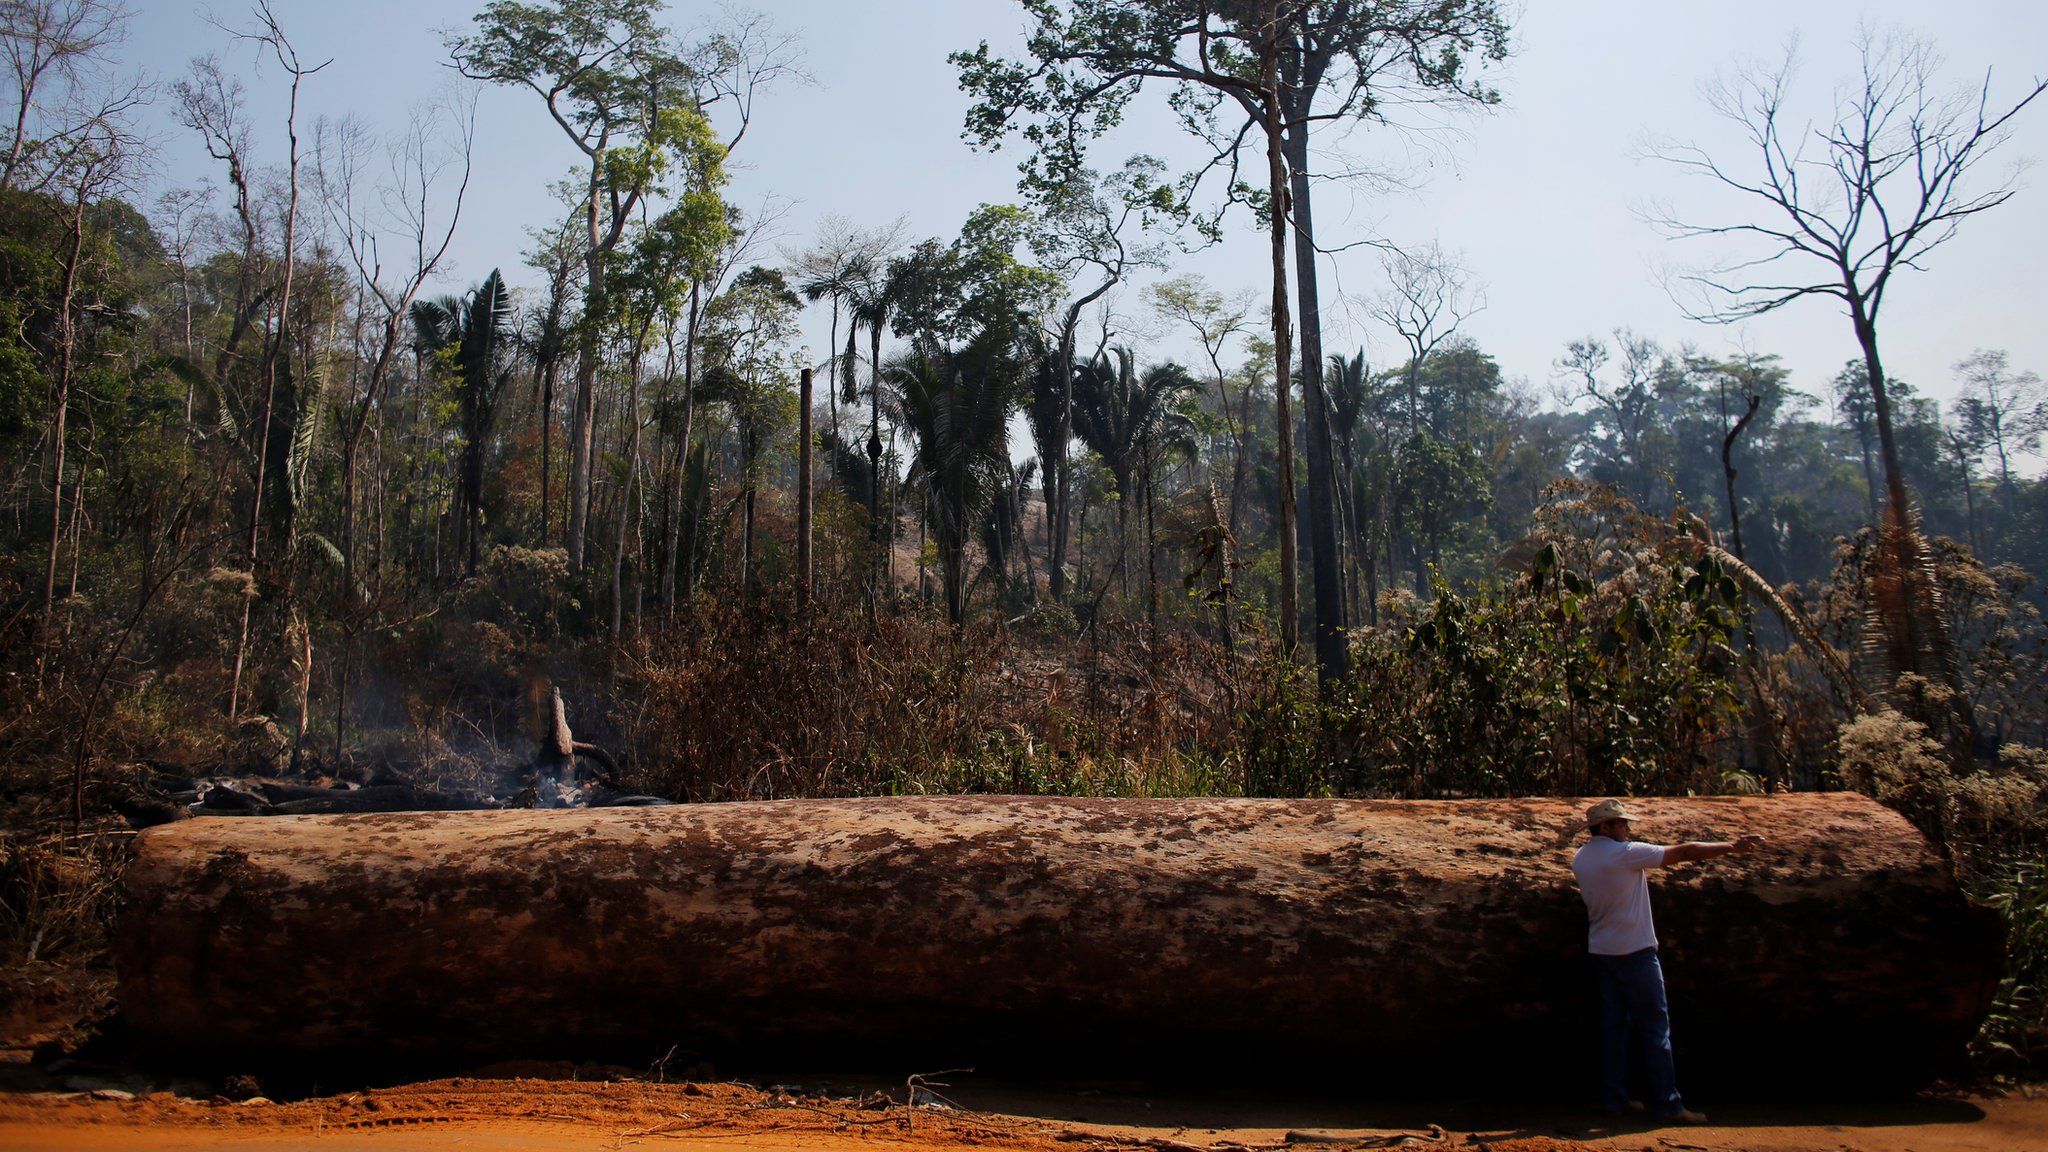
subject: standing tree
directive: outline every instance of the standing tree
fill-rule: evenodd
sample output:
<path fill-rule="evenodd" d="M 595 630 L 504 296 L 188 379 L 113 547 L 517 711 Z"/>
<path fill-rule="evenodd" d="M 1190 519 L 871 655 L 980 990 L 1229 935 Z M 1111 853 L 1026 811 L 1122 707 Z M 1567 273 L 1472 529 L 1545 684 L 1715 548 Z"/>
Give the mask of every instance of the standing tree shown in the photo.
<path fill-rule="evenodd" d="M 1076 336 L 1084 311 L 1121 283 L 1134 268 L 1161 266 L 1163 253 L 1157 245 L 1139 244 L 1129 233 L 1133 224 L 1146 230 L 1173 208 L 1170 191 L 1157 182 L 1164 165 L 1153 157 L 1137 156 L 1106 178 L 1085 167 L 1062 173 L 1057 184 L 1028 187 L 1040 213 L 1029 242 L 1046 267 L 1076 289 L 1056 314 L 1052 374 L 1060 395 L 1052 434 L 1040 445 L 1048 530 L 1048 593 L 1056 603 L 1064 599 L 1066 544 L 1072 489 L 1067 457 L 1074 431 L 1073 392 Z"/>
<path fill-rule="evenodd" d="M 1675 238 L 1724 238 L 1751 244 L 1740 256 L 1683 277 L 1698 293 L 1689 315 L 1710 322 L 1733 323 L 1819 295 L 1841 302 L 1862 352 L 1893 523 L 1907 524 L 1910 506 L 1898 455 L 1878 338 L 1880 310 L 1895 273 L 1921 267 L 1928 254 L 1954 236 L 1964 220 L 2008 202 L 2018 191 L 2013 176 L 1984 183 L 1977 171 L 2009 136 L 2014 118 L 2048 89 L 2048 80 L 2038 81 L 2012 105 L 1992 105 L 1988 86 L 1948 92 L 1936 87 L 1939 58 L 1929 44 L 1900 35 L 1878 38 L 1868 33 L 1858 41 L 1860 71 L 1825 121 L 1801 125 L 1786 108 L 1797 60 L 1791 50 L 1774 69 L 1745 71 L 1708 88 L 1713 110 L 1739 127 L 1753 153 L 1750 165 L 1724 164 L 1696 145 L 1665 144 L 1652 154 L 1711 181 L 1755 207 L 1754 218 L 1723 224 L 1697 223 L 1660 212 L 1656 220 Z M 1780 265 L 1816 272 L 1811 278 L 1776 274 Z"/>
<path fill-rule="evenodd" d="M 2010 455 L 2035 451 L 2048 429 L 2048 394 L 2038 373 L 2012 371 L 2005 350 L 1979 350 L 1954 366 L 1968 391 L 1957 403 L 1958 415 L 1972 437 L 1987 445 L 1998 461 L 2001 505 L 2008 521 L 2016 514 L 2017 493 L 2012 474 Z"/>
<path fill-rule="evenodd" d="M 1186 274 L 1155 283 L 1146 292 L 1153 309 L 1161 318 L 1192 331 L 1202 346 L 1217 388 L 1218 402 L 1233 449 L 1227 530 L 1234 536 L 1239 530 L 1240 503 L 1247 465 L 1247 443 L 1253 423 L 1248 392 L 1241 416 L 1233 411 L 1229 389 L 1230 374 L 1222 367 L 1221 356 L 1229 342 L 1243 333 L 1253 305 L 1250 291 L 1227 298 L 1193 274 Z"/>
<path fill-rule="evenodd" d="M 482 517 L 484 456 L 502 391 L 510 378 L 511 325 L 513 310 L 509 291 L 496 269 L 480 285 L 465 296 L 416 301 L 410 309 L 418 346 L 430 357 L 444 364 L 455 392 L 462 442 L 456 499 L 468 574 L 477 571 Z"/>
<path fill-rule="evenodd" d="M 1219 99 L 1235 98 L 1253 112 L 1192 180 L 1217 167 L 1236 168 L 1240 148 L 1254 127 L 1261 129 L 1266 147 L 1266 186 L 1262 194 L 1232 183 L 1232 199 L 1249 194 L 1263 209 L 1270 231 L 1273 272 L 1271 307 L 1278 442 L 1278 515 L 1281 641 L 1290 653 L 1299 643 L 1294 513 L 1295 491 L 1290 387 L 1291 339 L 1286 256 L 1288 187 L 1280 72 L 1289 44 L 1288 24 L 1305 0 L 1279 0 L 1215 8 L 1205 1 L 1192 5 L 1161 0 L 1076 0 L 1064 5 L 1047 0 L 1029 0 L 1035 25 L 1027 41 L 1031 62 L 1015 63 L 992 56 L 985 41 L 974 51 L 954 54 L 963 87 L 980 99 L 968 116 L 968 136 L 987 146 L 1000 142 L 1020 119 L 1032 154 L 1023 164 L 1027 181 L 1052 186 L 1065 174 L 1084 169 L 1086 142 L 1120 122 L 1127 103 L 1151 80 L 1168 83 L 1174 105 L 1204 121 Z"/>
<path fill-rule="evenodd" d="M 760 86 L 795 69 L 791 41 L 773 36 L 758 19 L 737 16 L 685 55 L 658 24 L 659 0 L 557 0 L 552 5 L 493 0 L 476 16 L 476 34 L 450 39 L 449 48 L 459 71 L 472 78 L 530 89 L 542 98 L 552 118 L 589 162 L 584 204 L 586 321 L 580 332 L 575 396 L 571 412 L 571 466 L 567 544 L 571 568 L 581 568 L 585 559 L 597 410 L 596 383 L 601 356 L 599 327 L 588 319 L 603 312 L 608 264 L 642 200 L 659 191 L 669 148 L 680 135 L 690 147 L 704 113 L 714 104 L 727 103 L 736 109 L 737 123 L 721 147 L 729 152 L 746 132 Z"/>
<path fill-rule="evenodd" d="M 957 630 L 964 626 L 968 582 L 965 565 L 968 542 L 1009 474 L 1008 420 L 1023 391 L 1025 372 L 1011 325 L 997 324 L 980 332 L 957 351 L 923 340 L 885 369 L 884 379 L 898 391 L 903 420 L 915 448 L 907 483 L 920 494 L 937 544 L 948 618 Z"/>
<path fill-rule="evenodd" d="M 1369 316 L 1393 330 L 1409 352 L 1405 378 L 1409 434 L 1419 431 L 1421 419 L 1420 383 L 1424 361 L 1444 342 L 1456 334 L 1465 321 L 1485 307 L 1483 288 L 1472 283 L 1461 261 L 1455 254 L 1446 254 L 1434 240 L 1428 246 L 1412 252 L 1398 251 L 1383 253 L 1382 266 L 1388 285 L 1366 303 Z"/>
<path fill-rule="evenodd" d="M 1663 144 L 1651 154 L 1710 181 L 1752 209 L 1728 223 L 1701 223 L 1660 211 L 1656 221 L 1676 238 L 1719 238 L 1745 246 L 1739 254 L 1682 278 L 1697 294 L 1688 311 L 1694 318 L 1726 324 L 1775 311 L 1813 296 L 1840 301 L 1861 350 L 1887 492 L 1887 562 L 1872 590 L 1886 662 L 1894 674 L 1911 672 L 1953 681 L 1953 653 L 1932 580 L 1932 563 L 1910 504 L 1879 347 L 1880 313 L 1895 273 L 1922 268 L 1929 254 L 1954 236 L 1964 220 L 2005 204 L 2018 192 L 2014 175 L 1985 181 L 1978 170 L 2008 138 L 2016 116 L 2048 90 L 2048 80 L 2038 80 L 2013 104 L 1992 104 L 1989 73 L 1979 87 L 1951 90 L 1937 84 L 1938 56 L 1929 44 L 1898 33 L 1882 37 L 1867 32 L 1858 41 L 1860 69 L 1824 121 L 1801 123 L 1787 107 L 1797 56 L 1790 48 L 1775 68 L 1747 70 L 1708 88 L 1712 109 L 1739 127 L 1751 152 L 1748 164 L 1725 163 L 1697 145 Z M 1966 735 L 1975 733 L 1964 702 L 1957 716 Z"/>
<path fill-rule="evenodd" d="M 63 537 L 66 452 L 73 389 L 80 366 L 80 292 L 93 256 L 87 245 L 94 232 L 91 215 L 126 184 L 141 156 L 141 139 L 118 118 L 96 115 L 68 129 L 56 146 L 39 156 L 44 166 L 44 187 L 56 191 L 45 203 L 59 217 L 62 249 L 58 256 L 58 286 L 47 376 L 52 386 L 51 428 L 49 435 L 51 470 L 51 520 L 40 620 L 41 642 L 52 639 L 57 573 Z M 83 489 L 84 469 L 73 486 L 74 526 Z"/>
<path fill-rule="evenodd" d="M 449 47 L 460 71 L 471 78 L 527 87 L 542 97 L 554 121 L 589 161 L 584 204 L 586 313 L 596 314 L 604 307 L 608 262 L 654 177 L 666 133 L 663 114 L 693 104 L 686 67 L 655 20 L 655 0 L 564 0 L 551 6 L 496 0 L 476 16 L 477 34 L 453 39 Z M 571 472 L 566 543 L 571 568 L 583 567 L 590 507 L 600 330 L 587 316 L 579 334 L 576 386 L 570 421 Z"/>
<path fill-rule="evenodd" d="M 65 169 L 57 161 L 82 149 L 97 148 L 92 139 L 142 100 L 144 90 L 139 83 L 80 101 L 80 92 L 107 62 L 107 53 L 124 39 L 129 14 L 120 0 L 10 0 L 0 8 L 0 54 L 5 56 L 8 83 L 17 106 L 0 165 L 0 193 L 25 185 L 43 187 Z M 78 116 L 76 107 L 47 118 L 43 115 L 48 108 L 96 102 L 98 106 Z M 61 84 L 65 91 L 52 97 L 51 82 Z"/>
<path fill-rule="evenodd" d="M 1194 442 L 1195 426 L 1181 405 L 1198 389 L 1197 381 L 1178 365 L 1165 363 L 1138 374 L 1131 350 L 1117 347 L 1077 371 L 1074 383 L 1076 428 L 1084 442 L 1096 453 L 1115 478 L 1118 498 L 1116 574 L 1127 582 L 1129 519 L 1135 506 L 1148 513 L 1147 615 L 1156 634 L 1157 623 L 1156 565 L 1150 561 L 1149 529 L 1157 466 L 1168 451 L 1181 451 Z"/>
<path fill-rule="evenodd" d="M 1614 484 L 1644 509 L 1657 506 L 1657 480 L 1668 445 L 1660 434 L 1658 414 L 1666 393 L 1683 382 L 1678 368 L 1658 344 L 1623 327 L 1614 331 L 1614 353 L 1605 341 L 1593 336 L 1567 342 L 1567 353 L 1554 364 L 1561 379 L 1557 397 L 1568 405 L 1581 398 L 1594 402 L 1590 472 L 1593 478 Z M 1617 370 L 1617 378 L 1610 383 L 1602 379 L 1611 362 Z"/>
<path fill-rule="evenodd" d="M 535 409 L 540 428 L 539 540 L 544 547 L 550 542 L 552 521 L 553 441 L 558 371 L 574 337 L 572 307 L 578 288 L 575 271 L 583 262 L 581 231 L 575 220 L 565 218 L 549 228 L 528 228 L 528 235 L 535 245 L 524 254 L 525 265 L 543 274 L 546 290 L 523 326 L 524 353 L 532 360 L 536 395 Z"/>
<path fill-rule="evenodd" d="M 1286 31 L 1290 42 L 1282 61 L 1282 119 L 1295 245 L 1295 273 L 1301 321 L 1299 370 L 1305 406 L 1309 472 L 1319 668 L 1325 683 L 1343 673 L 1347 655 L 1340 629 L 1351 621 L 1344 610 L 1334 462 L 1331 457 L 1330 402 L 1324 385 L 1317 255 L 1326 250 L 1318 243 L 1313 216 L 1312 132 L 1319 123 L 1387 124 L 1394 109 L 1409 106 L 1489 106 L 1498 102 L 1498 93 L 1474 77 L 1468 64 L 1477 57 L 1501 60 L 1507 55 L 1508 27 L 1494 0 L 1315 0 L 1302 5 Z"/>
<path fill-rule="evenodd" d="M 1489 0 L 1365 3 L 1348 0 L 1278 0 L 1241 4 L 1184 3 L 1170 0 L 1028 0 L 1035 23 L 1028 38 L 1029 62 L 1015 63 L 992 56 L 987 45 L 954 55 L 963 86 L 980 99 L 967 118 L 969 138 L 992 145 L 1019 123 L 1034 154 L 1023 163 L 1027 181 L 1057 184 L 1059 174 L 1083 169 L 1085 143 L 1120 122 L 1126 105 L 1149 80 L 1170 85 L 1170 101 L 1185 125 L 1211 143 L 1214 155 L 1181 184 L 1183 207 L 1205 174 L 1224 169 L 1233 174 L 1227 201 L 1252 203 L 1269 225 L 1273 268 L 1272 319 L 1278 455 L 1281 636 L 1290 651 L 1298 641 L 1291 394 L 1293 340 L 1287 286 L 1287 244 L 1290 213 L 1307 240 L 1298 240 L 1297 262 L 1312 265 L 1313 232 L 1306 221 L 1309 135 L 1314 122 L 1375 117 L 1383 109 L 1375 85 L 1404 74 L 1425 89 L 1462 86 L 1465 59 L 1476 43 L 1495 56 L 1505 52 L 1505 30 Z M 1342 674 L 1345 663 L 1343 605 L 1338 576 L 1326 404 L 1320 386 L 1320 332 L 1303 343 L 1312 366 L 1302 374 L 1307 420 L 1318 667 L 1326 681 Z M 1255 131 L 1266 147 L 1265 187 L 1255 190 L 1235 179 L 1241 152 Z M 1319 325 L 1312 280 L 1302 280 L 1306 322 Z M 1214 114 L 1227 100 L 1243 113 L 1243 122 L 1227 127 Z"/>
<path fill-rule="evenodd" d="M 841 400 L 852 402 L 855 385 L 848 362 L 846 379 L 841 380 L 842 360 L 836 353 L 841 312 L 852 302 L 869 270 L 900 244 L 900 224 L 887 230 L 866 231 L 855 229 L 841 217 L 829 216 L 820 221 L 817 241 L 812 247 L 791 257 L 800 294 L 809 302 L 830 301 L 830 325 L 827 344 L 828 392 L 831 428 L 837 433 Z"/>
<path fill-rule="evenodd" d="M 358 479 L 365 437 L 381 410 L 384 386 L 403 347 L 408 314 L 420 291 L 441 265 L 458 225 L 471 171 L 475 103 L 468 100 L 457 105 L 435 104 L 418 110 L 409 129 L 388 150 L 390 181 L 364 188 L 371 138 L 358 124 L 349 120 L 316 131 L 315 178 L 328 222 L 359 282 L 359 314 L 367 319 L 374 307 L 376 333 L 369 349 L 355 357 L 360 384 L 353 380 L 340 407 L 342 434 L 338 533 L 345 607 L 337 613 L 341 632 L 335 687 L 335 759 L 345 754 L 349 714 L 348 699 L 357 636 L 375 611 L 357 574 Z M 389 277 L 380 259 L 387 240 L 412 256 L 399 277 Z M 435 205 L 449 182 L 448 169 L 459 167 L 443 221 L 436 219 Z M 187 361 L 196 359 L 187 336 Z"/>

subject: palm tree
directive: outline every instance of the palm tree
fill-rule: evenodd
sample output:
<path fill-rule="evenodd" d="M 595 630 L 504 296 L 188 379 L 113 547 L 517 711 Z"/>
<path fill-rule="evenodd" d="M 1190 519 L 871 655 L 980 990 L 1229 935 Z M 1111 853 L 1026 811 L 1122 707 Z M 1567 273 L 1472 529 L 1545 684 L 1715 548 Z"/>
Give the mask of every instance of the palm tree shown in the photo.
<path fill-rule="evenodd" d="M 902 420 L 915 448 L 907 482 L 923 496 L 927 519 L 937 545 L 949 620 L 958 628 L 964 625 L 967 585 L 964 560 L 970 536 L 1009 479 L 1008 420 L 1023 391 L 1025 371 L 1011 334 L 1000 326 L 990 326 L 957 351 L 923 341 L 888 366 L 883 377 L 897 390 Z"/>
<path fill-rule="evenodd" d="M 467 569 L 472 575 L 477 569 L 484 454 L 502 392 L 512 375 L 510 369 L 500 367 L 512 345 L 512 300 L 498 270 L 494 270 L 466 296 L 416 301 L 410 308 L 418 346 L 425 355 L 444 360 L 453 374 L 463 443 L 458 489 L 462 528 L 466 536 Z"/>
<path fill-rule="evenodd" d="M 897 260 L 882 268 L 863 260 L 858 276 L 851 281 L 851 321 L 849 329 L 845 379 L 851 382 L 854 366 L 854 333 L 860 326 L 869 329 L 871 350 L 870 423 L 867 451 L 870 463 L 870 491 L 879 497 L 871 507 L 870 544 L 880 554 L 876 566 L 882 569 L 886 581 L 890 559 L 881 524 L 886 509 L 893 508 L 893 502 L 882 497 L 881 466 L 883 447 L 880 435 L 881 386 L 884 374 L 881 358 L 881 345 L 884 331 L 900 297 L 904 283 Z"/>
<path fill-rule="evenodd" d="M 815 273 L 799 282 L 798 291 L 806 301 L 830 300 L 830 333 L 828 337 L 828 392 L 831 404 L 831 425 L 836 432 L 838 424 L 838 406 L 842 397 L 839 359 L 829 354 L 837 347 L 837 336 L 842 307 L 855 299 L 856 292 L 869 272 L 869 262 L 858 253 L 848 258 L 820 266 Z M 850 357 L 844 382 L 845 398 L 851 400 L 852 377 Z"/>
<path fill-rule="evenodd" d="M 982 541 L 988 568 L 994 571 L 999 586 L 1007 598 L 1021 591 L 1022 599 L 1036 603 L 1036 577 L 1025 532 L 1029 494 L 1038 474 L 1038 460 L 1026 460 L 1021 466 L 1009 465 L 983 520 Z M 1012 556 L 1018 557 L 1014 566 Z"/>
<path fill-rule="evenodd" d="M 1364 418 L 1371 401 L 1371 374 L 1362 349 L 1348 359 L 1340 354 L 1330 355 L 1325 378 L 1325 392 L 1330 404 L 1329 430 L 1338 452 L 1341 474 L 1337 481 L 1340 550 L 1346 567 L 1346 590 L 1354 606 L 1347 619 L 1365 618 L 1377 624 L 1376 607 L 1369 600 L 1359 613 L 1359 601 L 1365 598 L 1359 585 L 1362 575 L 1367 586 L 1377 591 L 1371 551 L 1362 546 L 1357 495 L 1357 464 L 1360 433 L 1365 431 Z"/>
<path fill-rule="evenodd" d="M 1069 390 L 1061 385 L 1062 357 L 1041 332 L 1027 333 L 1025 350 L 1029 375 L 1022 410 L 1036 452 L 1047 536 L 1048 595 L 1064 587 L 1064 579 L 1054 577 L 1053 564 L 1064 563 L 1065 549 L 1053 543 L 1060 526 L 1059 510 L 1062 469 L 1067 467 L 1066 413 Z M 1036 601 L 1035 582 L 1032 599 Z"/>
<path fill-rule="evenodd" d="M 1130 512 L 1134 498 L 1149 497 L 1155 467 L 1169 450 L 1191 450 L 1196 428 L 1180 402 L 1199 388 L 1195 379 L 1177 364 L 1163 364 L 1138 375 L 1132 351 L 1120 346 L 1077 368 L 1073 385 L 1074 431 L 1103 461 L 1116 480 L 1118 492 L 1119 573 L 1123 572 Z"/>

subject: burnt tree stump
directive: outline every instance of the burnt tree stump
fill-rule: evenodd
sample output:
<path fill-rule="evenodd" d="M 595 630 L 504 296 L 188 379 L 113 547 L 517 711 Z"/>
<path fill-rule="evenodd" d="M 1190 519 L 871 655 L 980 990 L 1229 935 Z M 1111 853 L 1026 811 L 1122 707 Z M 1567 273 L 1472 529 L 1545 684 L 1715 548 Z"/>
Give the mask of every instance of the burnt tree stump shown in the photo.
<path fill-rule="evenodd" d="M 1010 1067 L 1049 1075 L 1322 1070 L 1359 1086 L 1438 1076 L 1513 1076 L 1517 1083 L 1592 1077 L 1594 997 L 1584 953 L 1585 914 L 1567 865 L 1582 837 L 1579 801 L 1145 800 L 937 797 L 739 803 L 625 810 L 465 812 L 190 820 L 141 833 L 117 941 L 121 1003 L 135 1037 L 179 1058 L 363 1058 L 431 1064 L 518 1057 L 606 1057 L 643 1066 L 676 1045 L 720 1060 L 759 1058 L 781 1067 Z M 1767 851 L 1652 873 L 1683 1076 L 1791 1077 L 1792 1086 L 1920 1082 L 1971 1034 L 1997 975 L 1997 923 L 1962 898 L 1939 857 L 1904 819 L 1852 793 L 1641 801 L 1640 836 L 1659 842 L 1766 835 Z"/>

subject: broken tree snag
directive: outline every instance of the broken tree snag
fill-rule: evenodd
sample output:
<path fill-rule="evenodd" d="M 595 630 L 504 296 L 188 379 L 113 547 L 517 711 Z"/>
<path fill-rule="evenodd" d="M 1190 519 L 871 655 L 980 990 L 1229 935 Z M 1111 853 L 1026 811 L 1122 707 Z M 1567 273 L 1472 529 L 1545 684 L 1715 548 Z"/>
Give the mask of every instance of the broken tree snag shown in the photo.
<path fill-rule="evenodd" d="M 625 810 L 423 813 L 181 821 L 140 835 L 117 944 L 123 1007 L 134 1035 L 161 1053 L 246 1060 L 258 1055 L 446 1062 L 521 1057 L 602 1057 L 646 1064 L 677 1044 L 716 1060 L 763 1059 L 778 1066 L 981 1067 L 1044 1072 L 1322 1071 L 1342 1078 L 1507 1075 L 1516 1083 L 1592 1076 L 1594 1004 L 1582 905 L 1568 870 L 1584 802 L 1567 800 L 1405 802 L 937 797 L 742 803 Z M 1790 1076 L 1798 1089 L 1919 1079 L 1969 1036 L 1997 970 L 1996 927 L 1961 898 L 1941 862 L 1907 821 L 1857 795 L 1640 801 L 1639 835 L 1663 842 L 1763 834 L 1768 851 L 1652 874 L 1682 1066 L 1689 1078 Z"/>

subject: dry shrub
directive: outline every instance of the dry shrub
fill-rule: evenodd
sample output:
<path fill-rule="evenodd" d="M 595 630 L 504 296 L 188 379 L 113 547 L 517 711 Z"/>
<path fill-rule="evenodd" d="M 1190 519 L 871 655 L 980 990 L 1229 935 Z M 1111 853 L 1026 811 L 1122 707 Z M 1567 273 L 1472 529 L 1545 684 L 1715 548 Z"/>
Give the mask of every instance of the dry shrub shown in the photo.
<path fill-rule="evenodd" d="M 1148 647 L 1137 629 L 1100 629 L 1085 640 L 980 628 L 957 632 L 934 614 L 909 611 L 869 615 L 854 605 L 823 605 L 800 615 L 785 600 L 740 602 L 704 597 L 670 627 L 621 659 L 607 724 L 628 758 L 636 787 L 689 800 L 922 792 L 1082 792 L 1111 795 L 1234 789 L 1215 773 L 1214 748 L 1225 742 L 1238 693 L 1235 666 L 1220 649 L 1196 637 L 1176 637 Z"/>
<path fill-rule="evenodd" d="M 54 1039 L 77 1040 L 111 1006 L 114 984 L 105 949 L 118 905 L 119 876 L 126 859 L 126 837 L 16 832 L 0 837 L 0 1034 L 12 1044 L 26 1046 Z"/>
<path fill-rule="evenodd" d="M 1999 762 L 1960 774 L 1952 770 L 1947 752 L 1922 724 L 1888 708 L 1858 717 L 1840 727 L 1837 769 L 1843 782 L 1904 814 L 1953 857 L 1959 878 L 1968 884 L 2006 870 L 2014 860 L 2048 853 L 2048 752 L 2011 743 L 2002 750 Z"/>
<path fill-rule="evenodd" d="M 102 949 L 117 906 L 119 874 L 124 857 L 120 839 L 110 837 L 13 834 L 0 838 L 0 946 L 9 965 L 97 954 Z"/>
<path fill-rule="evenodd" d="M 1921 723 L 1888 709 L 1856 718 L 1841 727 L 1838 767 L 1842 780 L 1904 814 L 1949 852 L 1958 881 L 1973 898 L 1999 911 L 2007 928 L 2006 972 L 1973 1049 L 1985 1067 L 2041 1067 L 2048 1054 L 2048 752 L 2016 744 L 2005 745 L 1998 763 L 1960 774 L 1951 770 L 1945 751 Z"/>
<path fill-rule="evenodd" d="M 1888 708 L 1855 717 L 1839 729 L 1837 770 L 1845 784 L 1902 813 L 1936 843 L 1946 843 L 1942 818 L 1953 782 L 1942 747 L 1920 722 Z"/>

